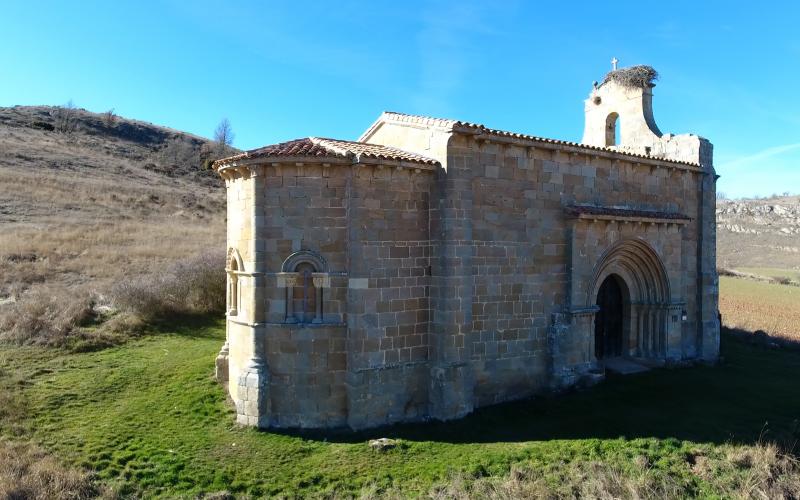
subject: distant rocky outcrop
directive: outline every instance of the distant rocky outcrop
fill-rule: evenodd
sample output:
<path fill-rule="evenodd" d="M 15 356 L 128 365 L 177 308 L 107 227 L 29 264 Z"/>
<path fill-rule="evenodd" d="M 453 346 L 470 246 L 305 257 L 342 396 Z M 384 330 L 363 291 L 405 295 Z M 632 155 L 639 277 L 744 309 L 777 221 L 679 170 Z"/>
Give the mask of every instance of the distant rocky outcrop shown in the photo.
<path fill-rule="evenodd" d="M 717 217 L 718 261 L 721 267 L 729 268 L 744 267 L 763 267 L 793 269 L 800 269 L 800 196 L 775 196 L 769 198 L 755 199 L 718 200 L 716 212 Z"/>
<path fill-rule="evenodd" d="M 722 201 L 717 204 L 717 218 L 720 228 L 736 233 L 757 234 L 768 233 L 782 235 L 793 235 L 800 234 L 800 202 L 797 196 L 764 200 L 744 200 Z"/>

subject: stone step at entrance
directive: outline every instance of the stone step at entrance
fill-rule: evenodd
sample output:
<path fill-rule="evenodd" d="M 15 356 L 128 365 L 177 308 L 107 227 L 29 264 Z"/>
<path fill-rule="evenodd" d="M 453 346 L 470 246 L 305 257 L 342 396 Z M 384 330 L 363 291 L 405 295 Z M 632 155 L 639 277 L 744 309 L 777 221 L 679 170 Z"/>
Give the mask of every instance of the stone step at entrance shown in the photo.
<path fill-rule="evenodd" d="M 602 360 L 606 371 L 617 374 L 623 375 L 627 375 L 645 372 L 651 369 L 651 367 L 629 358 L 617 357 Z"/>

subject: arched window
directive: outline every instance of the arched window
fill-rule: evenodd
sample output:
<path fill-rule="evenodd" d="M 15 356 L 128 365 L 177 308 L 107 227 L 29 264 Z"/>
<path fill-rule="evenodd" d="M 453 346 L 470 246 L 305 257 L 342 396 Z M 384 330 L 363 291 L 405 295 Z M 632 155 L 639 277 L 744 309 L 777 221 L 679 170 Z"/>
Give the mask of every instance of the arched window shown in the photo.
<path fill-rule="evenodd" d="M 302 262 L 296 266 L 294 271 L 297 275 L 296 285 L 292 289 L 292 309 L 295 321 L 301 323 L 321 322 L 321 292 L 321 288 L 318 290 L 314 283 L 313 274 L 317 272 L 313 264 L 306 262 Z"/>
<path fill-rule="evenodd" d="M 618 145 L 619 137 L 619 116 L 616 112 L 612 112 L 607 116 L 606 123 L 606 131 L 605 146 L 613 146 Z"/>
<path fill-rule="evenodd" d="M 240 308 L 239 305 L 239 289 L 238 284 L 240 267 L 240 258 L 235 250 L 231 248 L 227 262 L 227 276 L 228 280 L 227 287 L 227 309 L 228 315 L 233 316 L 237 315 Z"/>
<path fill-rule="evenodd" d="M 290 255 L 283 264 L 282 280 L 286 289 L 286 323 L 323 323 L 323 289 L 329 286 L 326 261 L 316 254 L 308 251 L 301 251 Z"/>

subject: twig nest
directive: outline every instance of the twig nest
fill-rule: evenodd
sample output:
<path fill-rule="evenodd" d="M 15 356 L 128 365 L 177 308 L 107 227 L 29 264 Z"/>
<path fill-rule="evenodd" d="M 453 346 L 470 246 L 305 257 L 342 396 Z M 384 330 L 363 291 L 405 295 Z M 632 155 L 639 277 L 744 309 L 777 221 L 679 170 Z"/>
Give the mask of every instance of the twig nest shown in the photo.
<path fill-rule="evenodd" d="M 631 67 L 614 70 L 606 74 L 602 84 L 612 81 L 625 88 L 640 88 L 645 89 L 654 86 L 654 82 L 660 77 L 653 67 L 645 65 L 636 65 Z"/>

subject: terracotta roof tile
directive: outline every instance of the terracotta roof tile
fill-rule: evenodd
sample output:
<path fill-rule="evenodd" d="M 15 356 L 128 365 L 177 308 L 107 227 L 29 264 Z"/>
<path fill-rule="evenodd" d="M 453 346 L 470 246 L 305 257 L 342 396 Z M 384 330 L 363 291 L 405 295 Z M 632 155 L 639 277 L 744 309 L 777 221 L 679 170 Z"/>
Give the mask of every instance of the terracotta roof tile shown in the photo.
<path fill-rule="evenodd" d="M 214 169 L 240 160 L 260 158 L 286 158 L 293 157 L 314 158 L 349 159 L 356 163 L 362 162 L 363 159 L 388 160 L 393 161 L 410 162 L 428 166 L 438 166 L 438 161 L 418 154 L 387 146 L 325 138 L 309 137 L 266 146 L 248 151 L 241 154 L 219 160 L 214 163 Z"/>
<path fill-rule="evenodd" d="M 603 151 L 633 157 L 698 167 L 696 163 L 678 160 L 674 160 L 628 152 L 606 147 L 602 147 L 562 140 L 552 139 L 489 128 L 483 125 L 464 121 L 438 118 L 387 111 L 361 136 L 360 140 L 364 140 L 377 126 L 384 118 L 397 122 L 403 122 L 450 129 L 458 131 L 501 137 L 515 138 L 519 139 L 591 150 Z"/>

